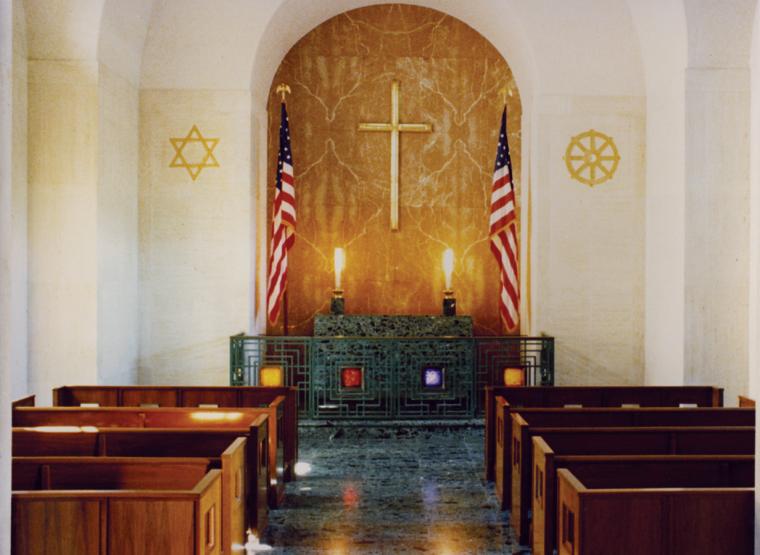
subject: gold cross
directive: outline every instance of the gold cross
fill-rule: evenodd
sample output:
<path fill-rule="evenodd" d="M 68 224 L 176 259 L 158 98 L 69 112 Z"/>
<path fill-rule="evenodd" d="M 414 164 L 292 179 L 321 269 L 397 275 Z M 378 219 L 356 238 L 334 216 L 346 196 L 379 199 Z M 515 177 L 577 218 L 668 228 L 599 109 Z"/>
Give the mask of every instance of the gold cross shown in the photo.
<path fill-rule="evenodd" d="M 390 175 L 390 193 L 391 205 L 390 214 L 391 230 L 396 232 L 399 228 L 399 143 L 400 132 L 432 132 L 432 125 L 425 123 L 399 123 L 399 81 L 393 79 L 391 89 L 391 123 L 360 123 L 358 127 L 359 131 L 375 131 L 390 132 L 391 144 Z"/>

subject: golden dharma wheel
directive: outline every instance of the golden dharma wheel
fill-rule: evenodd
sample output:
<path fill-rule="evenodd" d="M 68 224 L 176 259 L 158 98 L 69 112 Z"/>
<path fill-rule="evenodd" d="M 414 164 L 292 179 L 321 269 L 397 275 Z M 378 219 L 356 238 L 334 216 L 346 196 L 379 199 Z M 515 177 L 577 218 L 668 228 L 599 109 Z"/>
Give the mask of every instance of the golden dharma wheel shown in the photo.
<path fill-rule="evenodd" d="M 566 151 L 564 158 L 570 177 L 582 183 L 593 187 L 612 179 L 618 167 L 620 156 L 612 137 L 592 129 L 572 137 Z"/>

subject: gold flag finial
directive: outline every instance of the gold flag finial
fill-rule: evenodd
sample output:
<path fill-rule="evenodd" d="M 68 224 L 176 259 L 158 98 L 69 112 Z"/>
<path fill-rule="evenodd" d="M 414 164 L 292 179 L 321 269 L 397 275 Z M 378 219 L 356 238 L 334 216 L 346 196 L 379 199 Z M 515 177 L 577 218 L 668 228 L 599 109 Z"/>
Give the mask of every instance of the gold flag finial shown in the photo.
<path fill-rule="evenodd" d="M 499 91 L 500 97 L 501 95 L 502 102 L 505 106 L 507 103 L 507 99 L 508 97 L 512 98 L 513 94 L 511 87 L 507 86 L 503 86 Z"/>
<path fill-rule="evenodd" d="M 287 94 L 291 94 L 291 90 L 289 86 L 284 83 L 282 83 L 277 86 L 276 90 L 276 94 L 280 94 L 281 96 L 281 102 L 285 102 L 286 93 Z"/>

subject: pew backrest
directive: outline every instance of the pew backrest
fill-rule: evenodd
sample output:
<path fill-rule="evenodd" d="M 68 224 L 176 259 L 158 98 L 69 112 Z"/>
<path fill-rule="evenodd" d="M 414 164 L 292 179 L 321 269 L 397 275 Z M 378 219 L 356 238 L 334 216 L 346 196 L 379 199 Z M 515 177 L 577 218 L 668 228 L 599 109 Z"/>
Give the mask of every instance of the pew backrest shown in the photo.
<path fill-rule="evenodd" d="M 293 387 L 227 386 L 65 386 L 53 389 L 53 400 L 54 406 L 82 407 L 80 406 L 162 408 L 172 407 L 219 408 L 265 408 L 274 404 L 279 406 L 278 429 L 284 431 L 278 437 L 281 441 L 282 457 L 285 462 L 282 473 L 282 479 L 290 481 L 295 479 L 294 465 L 298 458 L 298 389 Z"/>
<path fill-rule="evenodd" d="M 747 553 L 753 552 L 754 506 L 754 493 L 751 487 L 724 487 L 710 488 L 700 487 L 630 488 L 624 485 L 617 487 L 611 482 L 601 490 L 594 488 L 568 468 L 558 470 L 558 555 L 588 555 L 594 553 L 604 553 L 668 555 L 678 553 Z"/>
<path fill-rule="evenodd" d="M 754 483 L 754 458 L 750 455 L 556 455 L 542 437 L 533 437 L 533 445 L 535 453 L 531 504 L 533 516 L 532 548 L 536 555 L 550 554 L 557 545 L 556 533 L 557 527 L 556 515 L 562 508 L 557 487 L 557 477 L 561 469 L 569 470 L 588 487 L 611 489 L 692 488 L 752 487 Z"/>

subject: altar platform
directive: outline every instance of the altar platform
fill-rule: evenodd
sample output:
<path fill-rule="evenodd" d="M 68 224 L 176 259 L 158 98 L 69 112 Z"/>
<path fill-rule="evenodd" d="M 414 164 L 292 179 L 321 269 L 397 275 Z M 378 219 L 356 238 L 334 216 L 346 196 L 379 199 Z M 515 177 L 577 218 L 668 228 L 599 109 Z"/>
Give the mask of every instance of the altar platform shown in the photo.
<path fill-rule="evenodd" d="M 261 385 L 279 373 L 281 382 L 299 389 L 299 406 L 302 417 L 314 420 L 465 420 L 477 418 L 483 414 L 483 390 L 486 385 L 504 385 L 505 371 L 522 373 L 525 385 L 552 385 L 554 381 L 554 339 L 549 337 L 501 336 L 473 336 L 470 317 L 408 316 L 319 315 L 315 319 L 314 336 L 255 336 L 237 335 L 230 338 L 230 384 L 235 385 Z"/>

